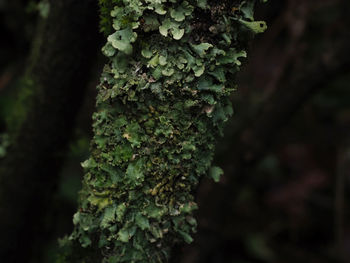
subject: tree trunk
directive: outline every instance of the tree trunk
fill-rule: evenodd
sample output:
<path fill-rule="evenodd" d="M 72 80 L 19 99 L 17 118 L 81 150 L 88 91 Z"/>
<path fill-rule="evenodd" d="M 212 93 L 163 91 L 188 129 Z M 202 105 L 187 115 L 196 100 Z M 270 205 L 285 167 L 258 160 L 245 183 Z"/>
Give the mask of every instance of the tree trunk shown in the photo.
<path fill-rule="evenodd" d="M 71 236 L 62 242 L 68 250 L 66 254 L 66 262 L 167 262 L 172 248 L 176 243 L 192 242 L 192 235 L 196 230 L 196 221 L 191 213 L 197 208 L 193 194 L 201 177 L 207 174 L 213 157 L 216 139 L 220 136 L 225 122 L 232 113 L 229 97 L 234 86 L 233 80 L 241 64 L 240 58 L 246 57 L 245 48 L 252 35 L 265 30 L 266 24 L 261 21 L 253 21 L 254 0 L 246 1 L 171 1 L 119 1 L 104 20 L 103 26 L 113 25 L 115 32 L 109 35 L 102 52 L 110 59 L 103 72 L 97 98 L 97 111 L 94 115 L 94 138 L 92 142 L 91 156 L 83 165 L 86 171 L 79 210 L 74 216 L 75 229 Z M 217 182 L 222 170 L 213 166 L 208 174 Z M 80 255 L 75 248 L 85 248 Z M 103 6 L 111 1 L 101 0 Z"/>
<path fill-rule="evenodd" d="M 89 76 L 89 71 L 92 60 L 97 52 L 97 8 L 94 0 L 77 1 L 73 0 L 53 0 L 44 3 L 49 7 L 49 11 L 38 23 L 37 35 L 33 44 L 31 55 L 26 73 L 23 79 L 18 106 L 11 117 L 15 119 L 11 129 L 14 133 L 12 137 L 12 143 L 5 158 L 1 161 L 0 174 L 0 258 L 10 262 L 28 262 L 31 255 L 40 255 L 41 245 L 47 237 L 47 226 L 50 222 L 45 222 L 45 214 L 50 208 L 50 204 L 57 181 L 59 169 L 63 158 L 63 154 L 74 124 L 76 114 L 84 96 L 84 92 Z"/>

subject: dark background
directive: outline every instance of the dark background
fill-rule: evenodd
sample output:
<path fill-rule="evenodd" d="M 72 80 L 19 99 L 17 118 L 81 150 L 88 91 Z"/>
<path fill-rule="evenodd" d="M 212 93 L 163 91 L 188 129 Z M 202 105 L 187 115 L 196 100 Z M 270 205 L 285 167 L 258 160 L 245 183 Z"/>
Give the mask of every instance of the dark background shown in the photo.
<path fill-rule="evenodd" d="M 303 262 L 308 263 L 349 262 L 350 252 L 350 219 L 349 215 L 350 151 L 350 9 L 348 0 L 271 0 L 257 7 L 256 18 L 268 22 L 268 30 L 263 34 L 257 35 L 250 48 L 247 62 L 238 77 L 238 89 L 232 96 L 235 114 L 228 124 L 223 138 L 218 143 L 215 165 L 221 166 L 226 172 L 217 185 L 209 179 L 203 180 L 196 194 L 200 209 L 197 213 L 199 227 L 193 244 L 176 250 L 174 262 L 229 263 L 288 263 Z M 89 54 L 91 66 L 86 84 L 81 84 L 85 90 L 80 97 L 79 110 L 73 120 L 61 158 L 62 162 L 54 168 L 55 182 L 50 190 L 51 199 L 42 216 L 45 235 L 32 234 L 31 239 L 45 239 L 34 254 L 32 262 L 53 262 L 57 240 L 72 230 L 72 216 L 76 209 L 80 183 L 83 173 L 79 164 L 89 156 L 89 143 L 91 136 L 91 115 L 94 110 L 95 88 L 105 59 L 98 52 L 103 43 L 103 35 L 94 35 L 95 46 Z M 23 92 L 21 79 L 27 68 L 39 14 L 42 10 L 35 1 L 15 0 L 0 0 L 0 163 L 8 153 L 12 126 L 19 110 L 18 99 Z M 0 235 L 0 239 L 6 240 L 5 236 Z"/>

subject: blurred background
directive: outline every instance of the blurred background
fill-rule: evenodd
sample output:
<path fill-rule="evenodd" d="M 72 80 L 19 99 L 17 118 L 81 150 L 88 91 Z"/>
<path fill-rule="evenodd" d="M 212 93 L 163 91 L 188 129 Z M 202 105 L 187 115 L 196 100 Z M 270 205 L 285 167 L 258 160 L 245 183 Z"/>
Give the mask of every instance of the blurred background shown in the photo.
<path fill-rule="evenodd" d="M 309 263 L 350 262 L 350 126 L 350 0 L 270 0 L 265 4 L 258 4 L 256 18 L 267 22 L 269 27 L 265 34 L 257 35 L 250 47 L 248 59 L 238 77 L 238 89 L 232 96 L 235 114 L 228 124 L 223 138 L 219 141 L 214 164 L 223 168 L 225 173 L 218 184 L 204 178 L 196 194 L 200 208 L 197 212 L 199 227 L 193 244 L 177 248 L 173 262 L 193 263 L 289 263 L 302 262 Z M 103 43 L 103 36 L 90 33 L 91 43 L 89 68 L 85 71 L 85 80 L 77 83 L 73 81 L 67 82 L 69 87 L 82 86 L 73 102 L 64 104 L 71 116 L 68 132 L 62 140 L 54 141 L 44 155 L 54 155 L 55 166 L 51 169 L 49 177 L 50 187 L 46 203 L 39 206 L 41 222 L 40 231 L 29 234 L 37 247 L 29 252 L 33 260 L 17 262 L 53 262 L 57 239 L 72 231 L 72 216 L 75 211 L 83 173 L 79 164 L 89 156 L 89 143 L 92 136 L 91 117 L 95 102 L 95 88 L 105 60 L 98 52 Z M 11 133 L 18 125 L 22 109 L 30 96 L 24 86 L 24 76 L 37 73 L 30 72 L 32 63 L 28 58 L 33 57 L 34 36 L 38 34 L 37 20 L 45 18 L 47 6 L 42 2 L 19 0 L 0 0 L 0 167 L 11 151 Z M 33 156 L 39 156 L 40 147 L 31 151 Z M 88 21 L 95 21 L 97 14 L 93 14 Z M 26 130 L 30 124 L 22 125 L 22 130 Z M 30 229 L 30 219 L 25 226 Z M 0 235 L 4 243 L 8 239 Z M 0 191 L 6 192 L 0 184 Z M 45 242 L 34 241 L 39 238 Z"/>

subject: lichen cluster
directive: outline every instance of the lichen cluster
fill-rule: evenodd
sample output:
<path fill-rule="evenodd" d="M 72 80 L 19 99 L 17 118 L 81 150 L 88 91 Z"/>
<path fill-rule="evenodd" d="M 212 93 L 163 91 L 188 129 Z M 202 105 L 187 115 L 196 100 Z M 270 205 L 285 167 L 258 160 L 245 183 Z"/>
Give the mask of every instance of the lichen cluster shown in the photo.
<path fill-rule="evenodd" d="M 102 15 L 102 31 L 108 34 L 107 42 L 101 51 L 110 59 L 103 71 L 98 89 L 97 110 L 93 116 L 94 137 L 92 143 L 91 157 L 81 165 L 85 170 L 79 211 L 74 215 L 74 231 L 66 242 L 77 242 L 83 247 L 101 251 L 101 262 L 166 262 L 170 255 L 170 248 L 177 242 L 192 242 L 192 235 L 196 230 L 196 221 L 191 214 L 197 207 L 192 194 L 202 176 L 207 174 L 217 181 L 222 171 L 218 166 L 210 168 L 213 157 L 215 141 L 222 133 L 224 124 L 233 112 L 229 97 L 235 87 L 232 81 L 246 55 L 245 47 L 251 35 L 265 30 L 266 23 L 252 19 L 255 0 L 240 1 L 226 0 L 217 1 L 195 0 L 100 0 Z M 89 263 L 89 257 L 80 261 Z"/>

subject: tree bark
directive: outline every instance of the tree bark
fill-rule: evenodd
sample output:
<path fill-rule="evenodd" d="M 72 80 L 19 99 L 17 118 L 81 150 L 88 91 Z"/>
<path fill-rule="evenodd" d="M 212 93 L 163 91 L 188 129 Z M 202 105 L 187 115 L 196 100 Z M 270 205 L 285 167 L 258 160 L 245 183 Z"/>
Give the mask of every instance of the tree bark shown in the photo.
<path fill-rule="evenodd" d="M 106 44 L 102 50 L 109 60 L 103 71 L 97 97 L 97 110 L 93 116 L 94 137 L 91 144 L 91 157 L 82 164 L 85 169 L 80 206 L 73 220 L 75 227 L 70 237 L 62 240 L 62 244 L 69 252 L 63 256 L 62 262 L 168 262 L 174 244 L 193 241 L 191 235 L 196 231 L 196 222 L 192 213 L 196 208 L 193 193 L 202 177 L 207 174 L 217 182 L 222 171 L 217 167 L 210 167 L 217 138 L 222 134 L 224 123 L 232 113 L 229 95 L 233 89 L 234 78 L 240 67 L 242 57 L 246 57 L 245 49 L 252 36 L 265 30 L 267 25 L 262 21 L 252 21 L 255 1 L 200 1 L 123 1 L 117 2 L 105 21 L 112 20 L 114 32 L 108 36 Z M 92 252 L 98 259 L 93 259 L 85 252 Z M 79 255 L 79 247 L 87 250 Z"/>
<path fill-rule="evenodd" d="M 59 169 L 61 165 L 64 151 L 74 124 L 75 116 L 82 101 L 89 74 L 90 65 L 97 52 L 97 8 L 94 0 L 77 1 L 73 0 L 53 0 L 48 2 L 50 9 L 47 17 L 41 19 L 38 23 L 37 35 L 33 44 L 31 55 L 24 79 L 19 101 L 25 105 L 19 105 L 21 109 L 16 109 L 12 118 L 16 118 L 14 127 L 13 142 L 5 158 L 1 161 L 0 174 L 0 258 L 10 262 L 28 262 L 31 256 L 40 254 L 40 247 L 47 237 L 47 227 L 51 222 L 45 222 L 45 214 L 50 208 L 50 204 L 57 181 Z"/>

